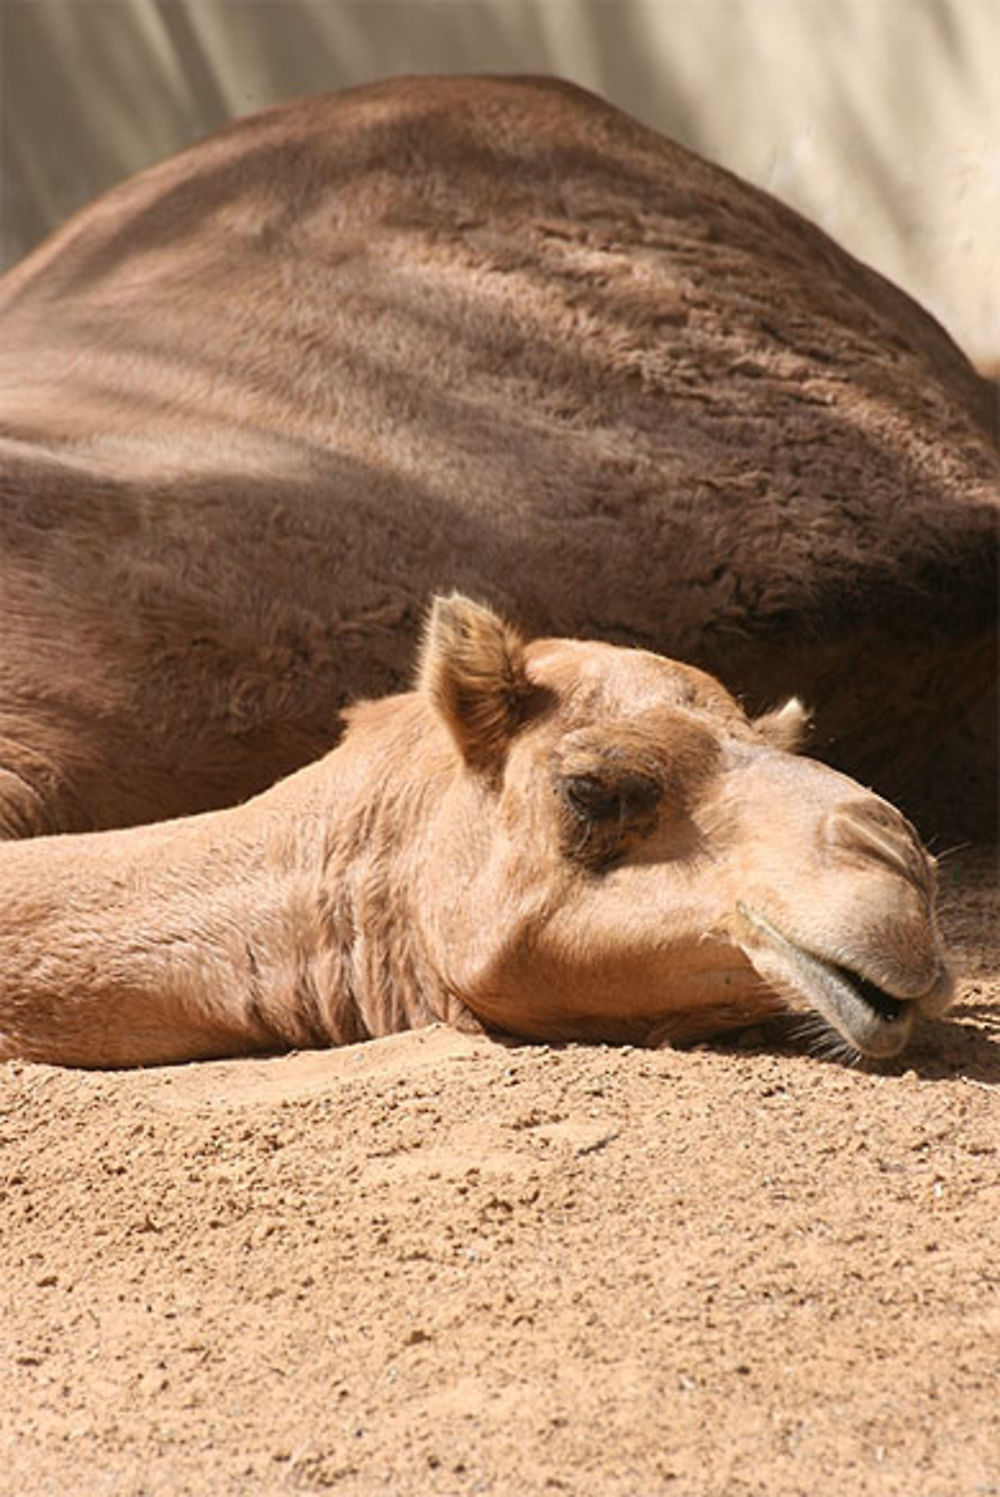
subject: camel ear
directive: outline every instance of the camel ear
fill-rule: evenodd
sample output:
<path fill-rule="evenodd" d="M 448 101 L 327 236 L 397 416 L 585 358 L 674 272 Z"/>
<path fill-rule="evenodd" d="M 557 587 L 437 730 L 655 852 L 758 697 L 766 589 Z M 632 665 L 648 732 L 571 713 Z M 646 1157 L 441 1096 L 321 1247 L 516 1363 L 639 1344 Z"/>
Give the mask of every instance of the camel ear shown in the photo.
<path fill-rule="evenodd" d="M 465 762 L 472 768 L 494 772 L 502 766 L 510 737 L 518 724 L 531 690 L 524 664 L 525 643 L 521 636 L 488 608 L 456 593 L 448 597 L 435 597 L 430 610 L 420 660 L 418 684 L 445 721 Z"/>
<path fill-rule="evenodd" d="M 755 725 L 767 743 L 776 748 L 792 753 L 798 751 L 806 741 L 812 722 L 812 714 L 799 698 L 793 696 L 780 707 L 756 719 Z"/>

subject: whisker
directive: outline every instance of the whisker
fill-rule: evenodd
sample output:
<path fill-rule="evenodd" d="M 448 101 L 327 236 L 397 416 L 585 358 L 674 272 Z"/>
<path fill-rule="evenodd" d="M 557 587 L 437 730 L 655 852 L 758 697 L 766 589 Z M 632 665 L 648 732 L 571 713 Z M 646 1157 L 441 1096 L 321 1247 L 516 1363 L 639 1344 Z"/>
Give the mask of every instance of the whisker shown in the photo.
<path fill-rule="evenodd" d="M 805 1045 L 809 1053 L 827 1061 L 833 1061 L 855 1068 L 859 1067 L 864 1059 L 862 1053 L 817 1013 L 795 1014 L 795 1022 L 792 1031 L 797 1040 Z"/>
<path fill-rule="evenodd" d="M 933 848 L 933 839 L 928 845 L 938 863 L 943 863 L 960 853 L 970 849 L 975 845 L 971 840 L 965 841 L 943 850 L 937 851 Z"/>

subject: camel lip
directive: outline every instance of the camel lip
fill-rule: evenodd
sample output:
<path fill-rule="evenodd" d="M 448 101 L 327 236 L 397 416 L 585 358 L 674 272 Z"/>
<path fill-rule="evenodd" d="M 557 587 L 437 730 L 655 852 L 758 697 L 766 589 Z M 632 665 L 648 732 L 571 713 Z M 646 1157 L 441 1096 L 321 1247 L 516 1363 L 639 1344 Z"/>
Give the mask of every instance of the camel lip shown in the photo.
<path fill-rule="evenodd" d="M 894 995 L 857 970 L 808 949 L 787 936 L 758 911 L 740 901 L 737 910 L 757 934 L 765 938 L 767 951 L 781 959 L 781 978 L 863 1055 L 882 1058 L 897 1054 L 907 1043 L 917 1000 L 925 994 Z M 926 992 L 935 990 L 933 982 Z"/>

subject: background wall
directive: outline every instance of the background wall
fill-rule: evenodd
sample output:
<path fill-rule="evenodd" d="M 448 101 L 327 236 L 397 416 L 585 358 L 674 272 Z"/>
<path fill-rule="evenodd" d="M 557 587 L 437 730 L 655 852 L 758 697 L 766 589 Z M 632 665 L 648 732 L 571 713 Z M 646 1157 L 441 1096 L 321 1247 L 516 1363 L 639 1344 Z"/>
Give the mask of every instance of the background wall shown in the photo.
<path fill-rule="evenodd" d="M 1000 366 L 1000 0 L 0 0 L 0 264 L 12 263 L 74 209 L 114 182 L 232 118 L 293 96 L 408 71 L 542 71 L 559 73 L 603 93 L 629 111 L 790 202 L 912 294 L 937 316 L 976 362 Z"/>

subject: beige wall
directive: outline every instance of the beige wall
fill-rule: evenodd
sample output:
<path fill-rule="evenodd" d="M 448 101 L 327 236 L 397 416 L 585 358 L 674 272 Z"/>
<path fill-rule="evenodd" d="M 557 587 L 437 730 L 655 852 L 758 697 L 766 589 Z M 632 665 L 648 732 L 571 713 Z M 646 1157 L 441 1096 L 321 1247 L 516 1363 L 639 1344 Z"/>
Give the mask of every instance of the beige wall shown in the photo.
<path fill-rule="evenodd" d="M 71 211 L 111 183 L 233 117 L 290 96 L 405 71 L 551 71 L 575 79 L 786 199 L 824 226 L 844 245 L 906 288 L 939 317 L 974 359 L 1000 363 L 1000 0 L 0 0 L 0 261 L 11 263 Z"/>

